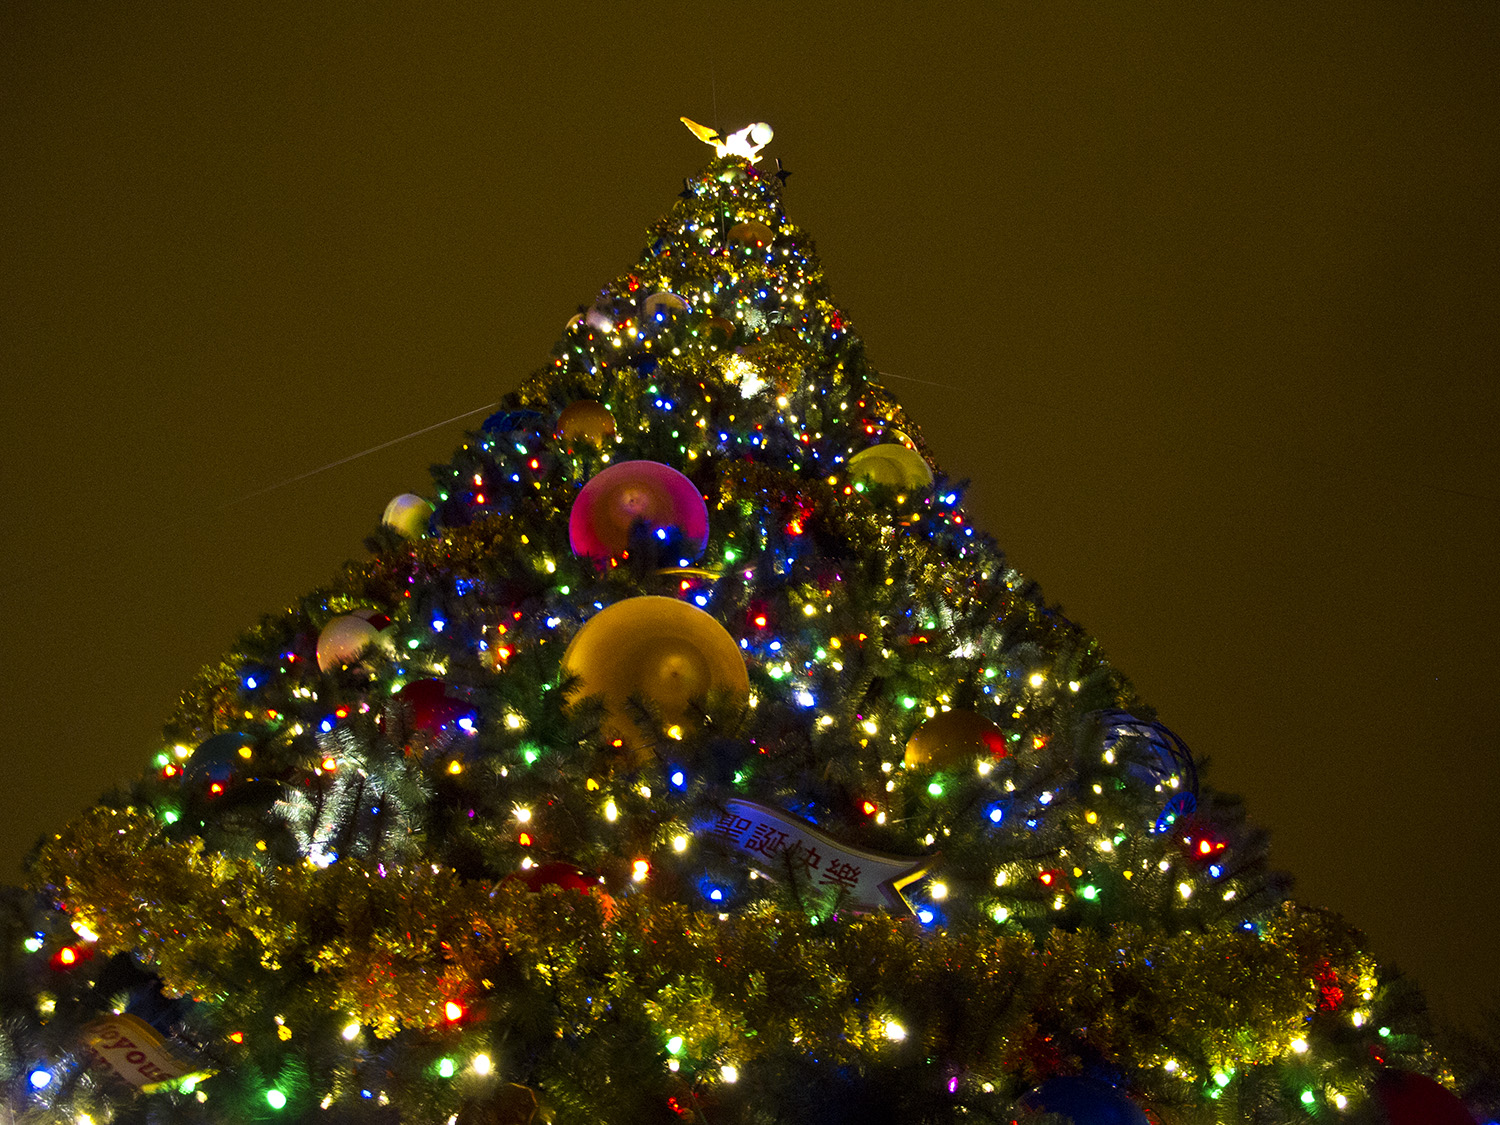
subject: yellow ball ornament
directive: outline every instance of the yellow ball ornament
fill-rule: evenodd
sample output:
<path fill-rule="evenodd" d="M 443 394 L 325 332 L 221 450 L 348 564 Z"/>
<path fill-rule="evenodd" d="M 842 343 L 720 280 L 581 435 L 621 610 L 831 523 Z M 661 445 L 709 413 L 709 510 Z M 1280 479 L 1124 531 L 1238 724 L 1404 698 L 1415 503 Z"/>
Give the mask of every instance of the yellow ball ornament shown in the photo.
<path fill-rule="evenodd" d="M 747 248 L 763 248 L 768 246 L 774 241 L 775 235 L 771 228 L 757 220 L 747 220 L 734 225 L 728 232 L 728 239 L 732 246 Z"/>
<path fill-rule="evenodd" d="M 406 493 L 394 497 L 385 508 L 381 523 L 391 527 L 406 539 L 419 539 L 426 535 L 434 506 L 423 498 L 414 494 Z"/>
<path fill-rule="evenodd" d="M 867 484 L 881 485 L 901 489 L 918 489 L 930 486 L 933 479 L 932 471 L 920 454 L 907 446 L 894 443 L 883 443 L 868 448 L 853 456 L 849 462 L 849 473 L 854 480 Z"/>

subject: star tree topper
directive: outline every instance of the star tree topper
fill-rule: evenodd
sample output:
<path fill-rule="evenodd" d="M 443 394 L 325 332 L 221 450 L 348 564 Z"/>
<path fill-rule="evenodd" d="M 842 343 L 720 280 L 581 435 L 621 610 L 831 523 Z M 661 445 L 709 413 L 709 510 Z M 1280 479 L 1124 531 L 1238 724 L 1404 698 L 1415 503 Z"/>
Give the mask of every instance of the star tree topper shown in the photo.
<path fill-rule="evenodd" d="M 728 155 L 743 157 L 753 163 L 758 159 L 761 149 L 772 140 L 774 133 L 770 125 L 763 122 L 754 123 L 726 137 L 715 130 L 695 122 L 685 116 L 680 119 L 696 137 L 715 148 L 716 156 L 721 157 Z"/>

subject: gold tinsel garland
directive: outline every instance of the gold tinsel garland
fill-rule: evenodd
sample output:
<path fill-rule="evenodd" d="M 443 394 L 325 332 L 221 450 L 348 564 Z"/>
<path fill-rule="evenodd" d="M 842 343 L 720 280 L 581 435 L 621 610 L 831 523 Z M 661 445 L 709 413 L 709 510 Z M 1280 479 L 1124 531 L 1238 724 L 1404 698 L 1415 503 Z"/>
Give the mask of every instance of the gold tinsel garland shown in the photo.
<path fill-rule="evenodd" d="M 1105 931 L 1053 932 L 1039 948 L 1027 934 L 924 934 L 907 919 L 877 916 L 822 923 L 772 907 L 724 918 L 637 895 L 623 901 L 460 879 L 451 869 L 424 864 L 380 873 L 353 865 L 278 867 L 206 854 L 198 841 L 169 842 L 153 817 L 133 811 L 95 809 L 47 844 L 36 867 L 37 883 L 97 935 L 104 952 L 130 951 L 154 969 L 170 991 L 204 1000 L 248 995 L 295 995 L 312 1011 L 347 1013 L 385 1037 L 403 1028 L 441 1029 L 448 1000 L 504 1020 L 508 998 L 492 980 L 520 981 L 547 994 L 562 1033 L 587 1036 L 613 1007 L 646 1011 L 666 1035 L 682 1035 L 690 1057 L 738 1065 L 793 1041 L 834 1060 L 890 1049 L 888 1025 L 981 1076 L 1024 1071 L 1034 1044 L 1064 1028 L 1087 1030 L 1052 1043 L 1067 1058 L 1099 1053 L 1123 1066 L 1157 1067 L 1170 1058 L 1197 1075 L 1267 1061 L 1285 1052 L 1318 1004 L 1317 976 L 1373 982 L 1374 966 L 1337 919 L 1289 905 L 1258 936 L 1235 929 L 1175 933 L 1122 926 Z"/>

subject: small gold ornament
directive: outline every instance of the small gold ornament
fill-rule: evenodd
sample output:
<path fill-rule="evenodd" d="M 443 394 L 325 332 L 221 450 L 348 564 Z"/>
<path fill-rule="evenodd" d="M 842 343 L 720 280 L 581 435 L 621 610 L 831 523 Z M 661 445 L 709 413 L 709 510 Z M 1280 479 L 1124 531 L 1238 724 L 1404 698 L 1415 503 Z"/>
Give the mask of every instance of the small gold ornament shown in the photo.
<path fill-rule="evenodd" d="M 612 413 L 602 404 L 593 400 L 581 399 L 570 403 L 560 414 L 556 431 L 557 437 L 571 445 L 582 443 L 600 447 L 613 440 L 616 432 L 616 425 Z"/>
<path fill-rule="evenodd" d="M 904 762 L 909 767 L 930 766 L 937 769 L 947 769 L 962 765 L 976 757 L 999 758 L 1006 754 L 1004 733 L 998 726 L 971 710 L 951 710 L 939 713 L 925 722 L 912 734 L 905 748 Z"/>

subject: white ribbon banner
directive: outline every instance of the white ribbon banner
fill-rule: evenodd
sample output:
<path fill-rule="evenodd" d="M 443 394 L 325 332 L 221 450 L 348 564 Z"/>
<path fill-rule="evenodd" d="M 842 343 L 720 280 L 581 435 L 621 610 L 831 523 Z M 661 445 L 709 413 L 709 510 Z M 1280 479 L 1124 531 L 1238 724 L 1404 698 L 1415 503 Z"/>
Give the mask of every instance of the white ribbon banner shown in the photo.
<path fill-rule="evenodd" d="M 122 1014 L 95 1021 L 83 1029 L 87 1042 L 112 1070 L 137 1087 L 146 1088 L 185 1077 L 192 1072 L 191 1066 L 171 1053 L 166 1047 L 163 1039 L 145 1022 L 130 1014 Z"/>
<path fill-rule="evenodd" d="M 910 914 L 911 906 L 900 893 L 904 887 L 921 878 L 940 859 L 937 854 L 924 857 L 898 857 L 854 848 L 839 842 L 805 822 L 778 810 L 743 799 L 725 801 L 725 812 L 707 827 L 710 837 L 745 854 L 756 868 L 772 879 L 797 871 L 816 887 L 831 887 L 843 893 L 845 906 L 855 912 L 870 912 L 883 907 Z"/>

